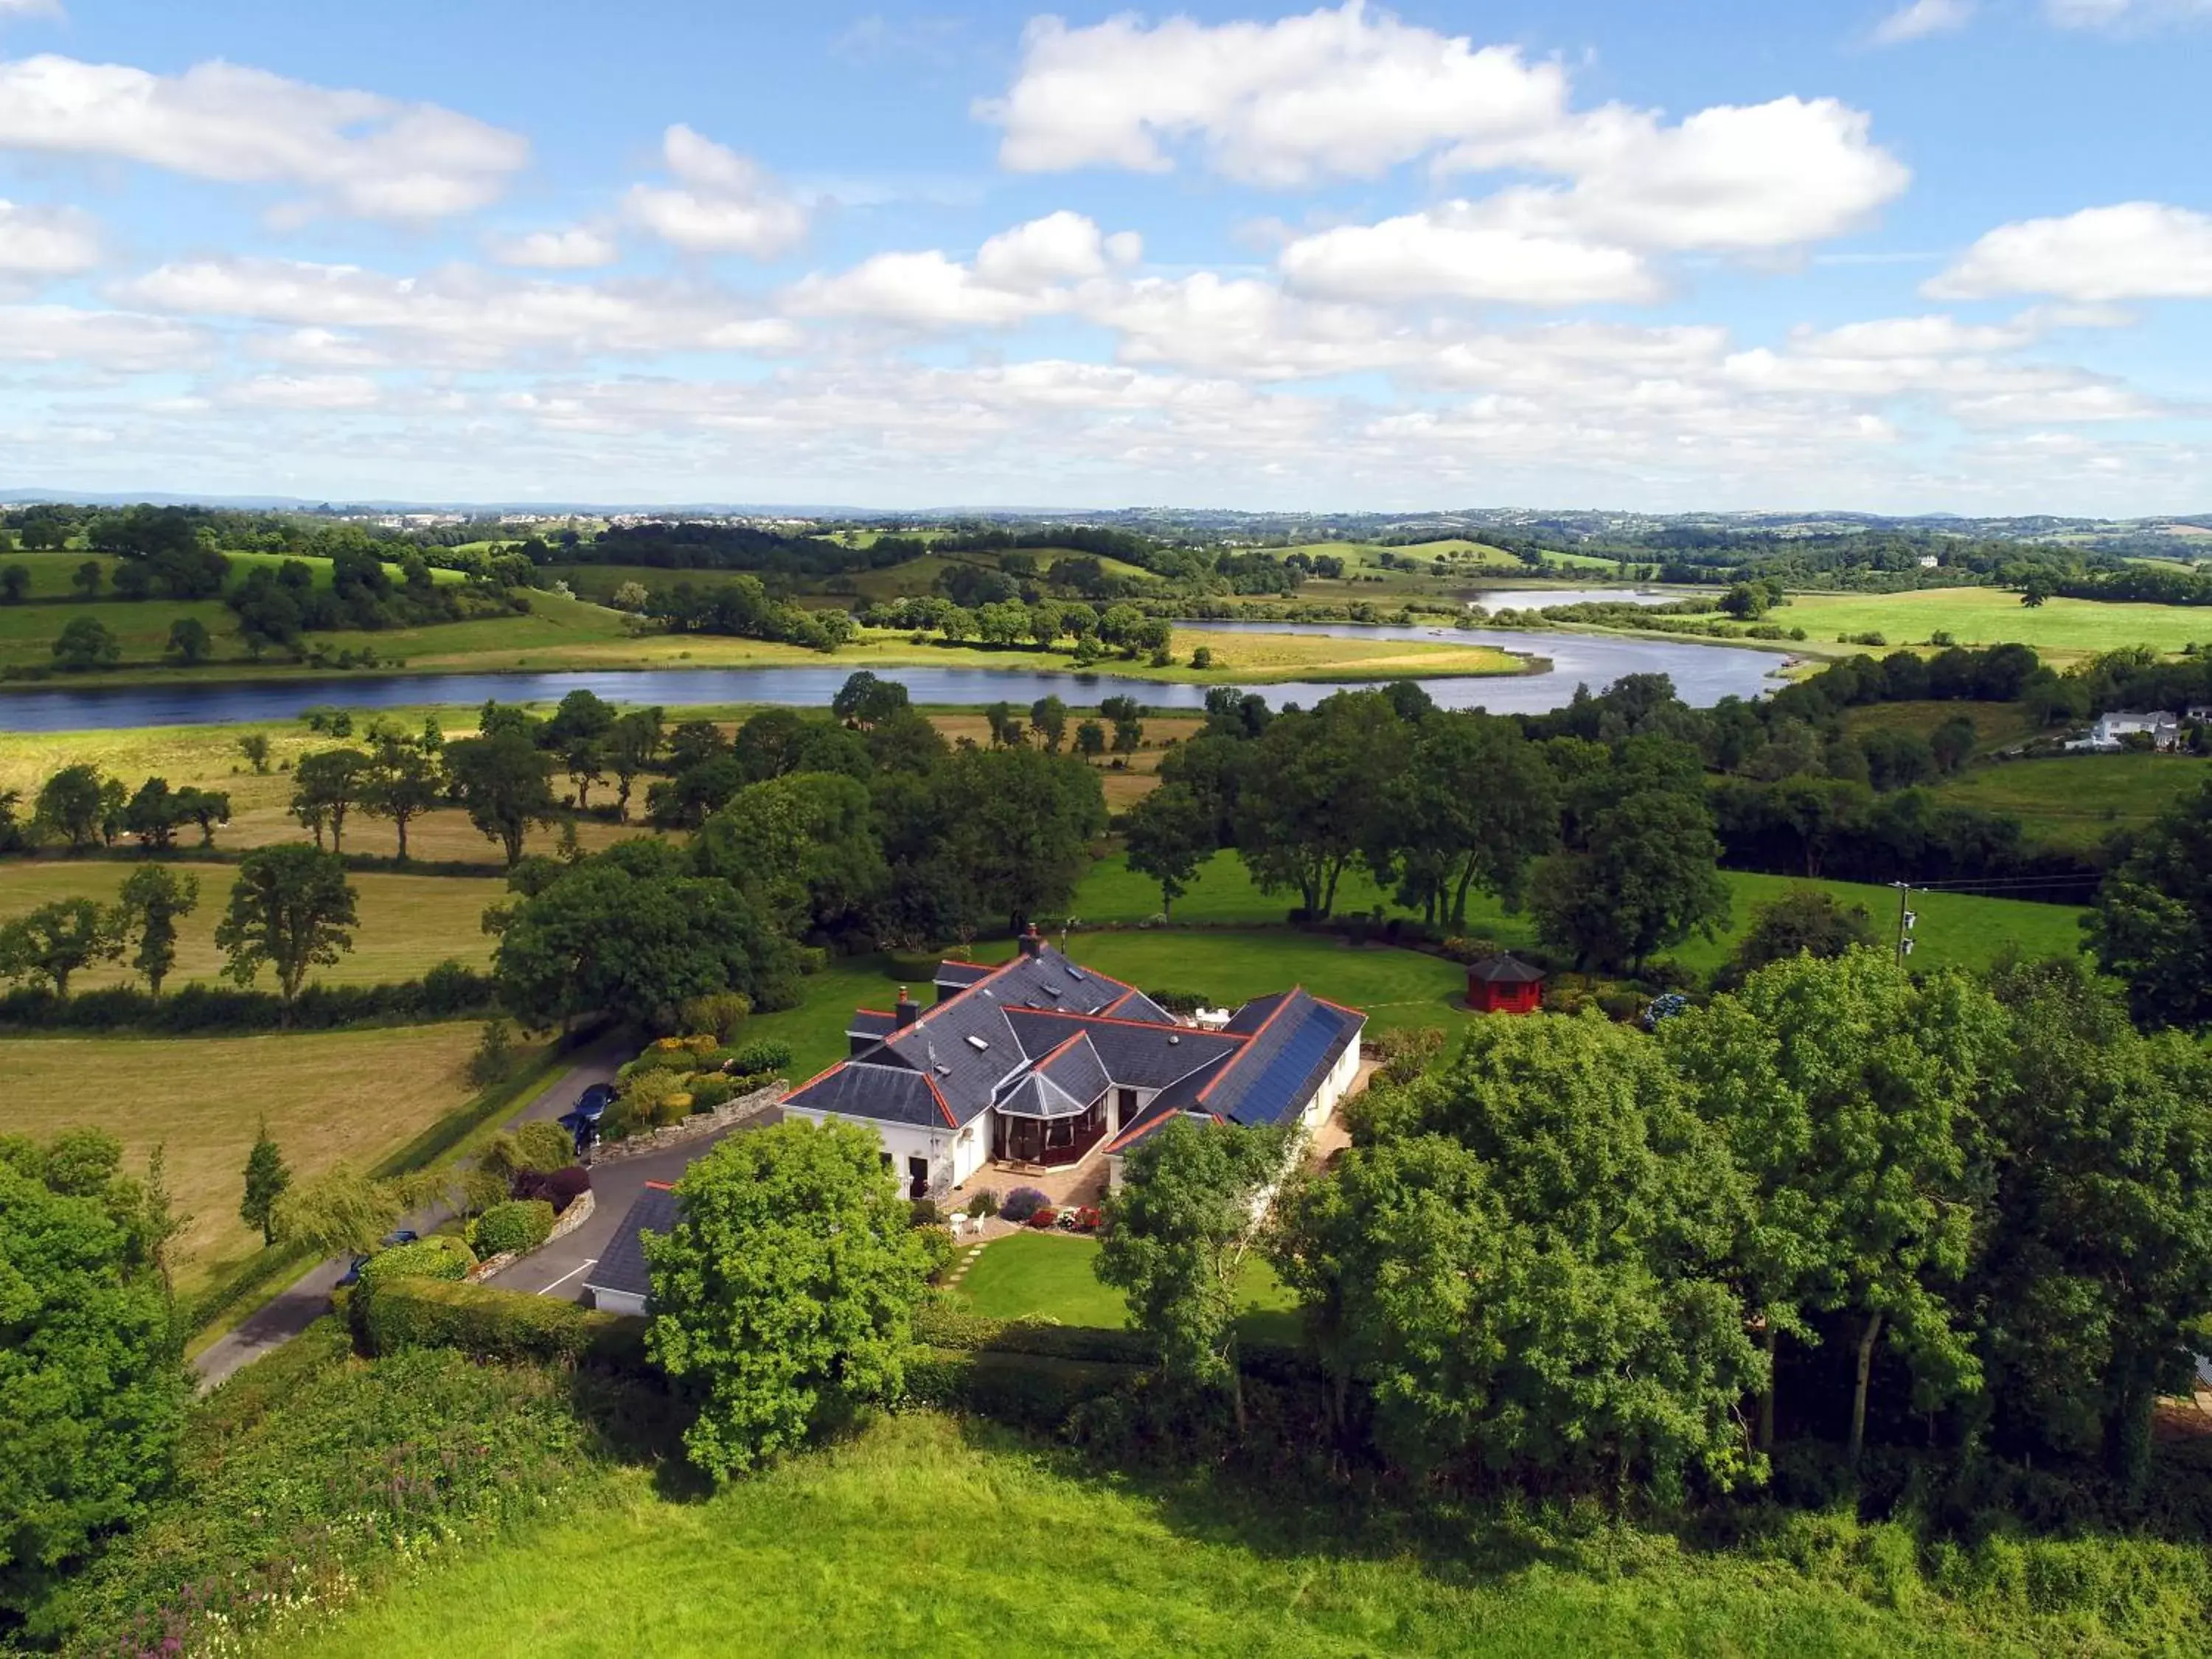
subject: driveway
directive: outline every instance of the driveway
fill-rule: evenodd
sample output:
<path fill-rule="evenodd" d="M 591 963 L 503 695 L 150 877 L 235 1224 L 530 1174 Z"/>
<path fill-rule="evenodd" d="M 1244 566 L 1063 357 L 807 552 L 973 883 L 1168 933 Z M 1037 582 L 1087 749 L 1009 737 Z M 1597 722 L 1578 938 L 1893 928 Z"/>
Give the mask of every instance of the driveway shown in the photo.
<path fill-rule="evenodd" d="M 204 1394 L 244 1366 L 300 1334 L 329 1310 L 331 1292 L 346 1270 L 346 1259 L 339 1258 L 317 1265 L 216 1341 L 192 1363 Z M 589 1084 L 612 1081 L 617 1069 L 629 1056 L 629 1050 L 619 1042 L 603 1040 L 578 1051 L 570 1066 L 508 1121 L 504 1127 L 533 1120 L 558 1118 Z M 426 1233 L 443 1218 L 441 1214 L 410 1218 L 410 1224 Z M 579 1233 L 590 1233 L 599 1222 L 597 1215 Z"/>
<path fill-rule="evenodd" d="M 673 1183 L 690 1164 L 727 1136 L 782 1121 L 781 1109 L 772 1108 L 715 1134 L 649 1156 L 597 1164 L 592 1170 L 594 1210 L 591 1218 L 574 1231 L 532 1255 L 489 1281 L 500 1289 L 556 1297 L 567 1300 L 581 1299 L 588 1269 L 604 1251 L 637 1195 L 649 1182 Z"/>

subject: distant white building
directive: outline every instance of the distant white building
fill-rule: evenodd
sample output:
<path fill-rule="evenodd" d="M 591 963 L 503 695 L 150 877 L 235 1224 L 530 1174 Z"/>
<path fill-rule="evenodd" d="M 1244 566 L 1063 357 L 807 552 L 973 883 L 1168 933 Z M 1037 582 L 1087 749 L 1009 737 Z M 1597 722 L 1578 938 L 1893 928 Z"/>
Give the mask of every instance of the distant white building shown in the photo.
<path fill-rule="evenodd" d="M 2134 734 L 2148 734 L 2154 745 L 2162 750 L 2178 743 L 2180 734 L 2180 718 L 2170 711 L 2142 712 L 2116 711 L 2099 716 L 2087 738 L 2070 746 L 2109 752 L 2124 748 L 2124 738 Z"/>
<path fill-rule="evenodd" d="M 1919 568 L 1924 569 L 1932 569 L 1939 568 L 1941 561 L 1937 555 L 1922 555 L 1917 561 Z"/>

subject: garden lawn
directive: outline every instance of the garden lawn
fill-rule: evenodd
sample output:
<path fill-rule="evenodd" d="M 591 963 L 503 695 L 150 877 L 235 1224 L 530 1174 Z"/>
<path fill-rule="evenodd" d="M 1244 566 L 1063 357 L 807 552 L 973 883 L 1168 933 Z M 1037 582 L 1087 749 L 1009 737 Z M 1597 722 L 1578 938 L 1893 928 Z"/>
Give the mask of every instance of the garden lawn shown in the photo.
<path fill-rule="evenodd" d="M 2188 643 L 2212 639 L 2212 612 L 2203 608 L 2055 599 L 2039 607 L 2024 607 L 2017 592 L 1983 587 L 1926 589 L 1891 594 L 1799 593 L 1766 619 L 1787 628 L 1803 626 L 1813 646 L 1829 646 L 1839 634 L 1883 633 L 1889 647 L 1927 645 L 1936 632 L 1947 632 L 1962 647 L 2018 642 L 2057 653 L 2079 655 L 2142 644 L 2171 653 Z"/>
<path fill-rule="evenodd" d="M 258 1125 L 264 1118 L 298 1181 L 308 1179 L 342 1160 L 366 1168 L 465 1103 L 473 1093 L 463 1073 L 481 1027 L 463 1022 L 396 1029 L 193 1039 L 41 1037 L 0 1039 L 0 1133 L 45 1136 L 68 1127 L 103 1128 L 122 1141 L 137 1172 L 154 1146 L 164 1146 L 175 1212 L 188 1219 L 179 1241 L 179 1289 L 188 1295 L 224 1267 L 258 1250 L 261 1238 L 237 1218 L 243 1166 Z"/>
<path fill-rule="evenodd" d="M 1061 1325 L 1123 1328 L 1130 1322 L 1124 1293 L 1101 1283 L 1094 1272 L 1100 1246 L 1093 1237 L 1024 1231 L 980 1246 L 967 1272 L 951 1293 L 981 1314 L 995 1319 L 1043 1321 Z M 1265 1260 L 1255 1255 L 1246 1259 L 1239 1281 L 1239 1330 L 1249 1338 L 1296 1341 L 1300 1331 L 1295 1297 Z"/>
<path fill-rule="evenodd" d="M 1942 788 L 1942 799 L 2018 818 L 2031 842 L 2076 851 L 2092 850 L 2117 830 L 2140 829 L 2179 802 L 2196 795 L 2212 777 L 2212 766 L 2198 757 L 2121 753 L 2009 762 L 1973 769 Z"/>
<path fill-rule="evenodd" d="M 2009 946 L 2032 957 L 2075 954 L 2081 948 L 2078 908 L 1948 893 L 1916 894 L 1913 908 L 1920 917 L 1915 965 L 1984 968 Z M 1876 885 L 1723 871 L 1732 896 L 1733 918 L 1717 942 L 1695 939 L 1664 954 L 1704 972 L 1718 964 L 1751 923 L 1757 908 L 1791 887 L 1811 884 L 1869 908 L 1885 939 L 1894 925 L 1897 901 L 1893 890 Z M 1177 924 L 1282 924 L 1295 897 L 1260 893 L 1233 853 L 1224 852 L 1210 860 L 1172 915 Z M 1098 862 L 1084 881 L 1073 908 L 1077 917 L 1093 922 L 1141 921 L 1158 914 L 1158 884 L 1131 872 L 1118 855 Z M 1533 921 L 1527 913 L 1508 914 L 1494 898 L 1471 894 L 1465 937 L 1516 950 L 1537 946 Z M 1389 901 L 1364 871 L 1348 872 L 1339 889 L 1339 915 L 1358 915 L 1381 905 L 1387 915 L 1411 915 Z M 1345 952 L 1332 944 L 1302 934 L 1224 935 L 1198 932 L 1169 936 L 1194 944 L 1224 937 L 1302 941 L 1305 945 L 1358 958 L 1413 953 Z M 1074 952 L 1112 973 L 1106 941 L 1161 938 L 1160 933 L 1091 935 Z M 1157 988 L 1208 990 L 1208 985 L 1152 981 Z M 1308 988 L 1340 1001 L 1358 1002 L 1310 981 Z M 1388 1017 L 1381 1024 L 1436 1023 Z M 1163 965 L 1171 968 L 1178 951 L 1170 949 Z"/>
<path fill-rule="evenodd" d="M 1949 1608 L 1923 1607 L 1909 1618 L 1776 1565 L 1651 1549 L 1637 1571 L 1585 1571 L 1529 1534 L 1481 1527 L 1431 1550 L 1337 1508 L 1242 1498 L 1205 1481 L 1103 1480 L 993 1425 L 916 1411 L 882 1419 L 842 1443 L 790 1457 L 704 1501 L 671 1501 L 635 1470 L 581 1486 L 566 1518 L 516 1534 L 472 1539 L 354 1607 L 321 1620 L 307 1611 L 254 1650 L 295 1659 L 446 1659 L 453 1654 L 527 1655 L 532 1659 L 690 1659 L 693 1656 L 1172 1655 L 1177 1659 L 1346 1659 L 1356 1655 L 1548 1656 L 1787 1655 L 1792 1659 L 2026 1650 L 1984 1646 Z"/>
<path fill-rule="evenodd" d="M 374 983 L 411 980 L 447 958 L 479 969 L 489 967 L 494 940 L 481 930 L 481 915 L 486 905 L 507 896 L 503 882 L 485 878 L 354 872 L 349 878 L 357 894 L 358 924 L 352 929 L 356 947 L 334 965 L 311 970 L 311 983 Z M 14 917 L 53 899 L 84 896 L 111 903 L 136 862 L 106 859 L 0 861 L 0 921 Z M 216 981 L 224 960 L 213 940 L 238 874 L 234 865 L 166 860 L 198 878 L 199 906 L 179 923 L 179 957 L 167 986 L 171 990 L 192 980 Z M 125 958 L 72 976 L 72 992 L 104 985 L 140 981 Z M 274 989 L 273 970 L 264 969 L 258 988 Z"/>

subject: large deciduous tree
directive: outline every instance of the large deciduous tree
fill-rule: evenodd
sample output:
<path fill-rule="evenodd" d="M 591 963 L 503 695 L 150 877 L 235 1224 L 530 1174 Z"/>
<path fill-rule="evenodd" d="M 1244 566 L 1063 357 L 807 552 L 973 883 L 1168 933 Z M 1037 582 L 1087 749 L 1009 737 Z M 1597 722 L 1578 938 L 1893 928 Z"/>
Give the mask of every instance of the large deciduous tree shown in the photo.
<path fill-rule="evenodd" d="M 136 868 L 122 884 L 113 926 L 119 941 L 126 946 L 136 940 L 131 964 L 146 979 L 150 994 L 158 999 L 162 984 L 177 957 L 177 921 L 197 908 L 200 890 L 197 876 L 161 865 L 151 864 Z"/>
<path fill-rule="evenodd" d="M 2005 1041 L 2005 1019 L 1986 989 L 1949 970 L 1914 981 L 1881 953 L 1860 950 L 1829 961 L 1801 957 L 1760 969 L 1740 989 L 1662 1027 L 1663 1044 L 1752 1182 L 1753 1208 L 1740 1252 L 1743 1278 L 1771 1358 L 1780 1358 L 1780 1340 L 1811 1339 L 1815 1315 L 1842 1314 L 1850 1322 L 1854 1369 L 1847 1447 L 1855 1461 L 1863 1443 L 1873 1356 L 1886 1336 L 1911 1368 L 1915 1407 L 1925 1409 L 1976 1388 L 1980 1372 L 1958 1297 L 1970 1261 L 1975 1224 L 1966 1148 L 1986 1078 Z M 1761 1438 L 1772 1440 L 1775 1390 L 1770 1386 L 1762 1402 Z"/>
<path fill-rule="evenodd" d="M 925 1291 L 926 1261 L 906 1205 L 882 1170 L 878 1136 L 854 1126 L 791 1121 L 727 1139 L 688 1169 L 676 1188 L 679 1216 L 669 1234 L 643 1237 L 653 1282 L 649 1353 L 700 1408 L 684 1440 L 692 1462 L 718 1480 L 746 1472 L 864 1403 L 894 1396 L 902 1382 L 913 1315 Z"/>
<path fill-rule="evenodd" d="M 0 1414 L 0 1609 L 20 1619 L 32 1612 L 102 1534 L 131 1522 L 167 1479 L 189 1391 L 158 1257 L 170 1224 L 140 1184 L 120 1176 L 120 1147 L 95 1131 L 73 1131 L 44 1147 L 21 1138 L 0 1137 L 0 1397 L 8 1406 Z"/>
<path fill-rule="evenodd" d="M 1234 844 L 1255 881 L 1265 891 L 1296 890 L 1307 914 L 1318 920 L 1332 913 L 1340 878 L 1356 858 L 1385 842 L 1391 787 L 1407 764 L 1412 733 L 1381 692 L 1347 692 L 1330 696 L 1310 712 L 1286 713 L 1273 720 L 1255 744 L 1241 782 Z"/>
<path fill-rule="evenodd" d="M 854 921 L 887 888 L 890 879 L 867 788 L 852 777 L 802 771 L 750 785 L 705 823 L 692 847 L 694 862 L 699 874 L 726 879 L 749 896 L 778 924 L 795 936 Z"/>
<path fill-rule="evenodd" d="M 357 921 L 356 895 L 339 858 L 302 842 L 258 848 L 244 855 L 225 915 L 216 930 L 216 943 L 227 955 L 227 973 L 240 984 L 249 987 L 264 965 L 275 969 L 283 1024 L 289 1026 L 292 1008 L 312 967 L 335 963 L 352 945 L 351 928 Z"/>
<path fill-rule="evenodd" d="M 522 732 L 503 728 L 491 735 L 452 743 L 446 750 L 446 766 L 473 825 L 486 836 L 501 843 L 509 866 L 520 861 L 530 828 L 551 824 L 556 818 L 556 805 L 550 785 L 551 763 Z"/>
<path fill-rule="evenodd" d="M 1751 924 L 1717 977 L 1720 988 L 1732 988 L 1762 966 L 1803 955 L 1821 958 L 1837 957 L 1853 949 L 1873 946 L 1876 941 L 1873 920 L 1863 906 L 1842 900 L 1823 888 L 1793 886 L 1759 908 Z"/>
<path fill-rule="evenodd" d="M 1242 1433 L 1245 1410 L 1235 1345 L 1239 1285 L 1245 1262 L 1256 1250 L 1261 1204 L 1284 1173 L 1289 1146 L 1280 1131 L 1216 1122 L 1203 1125 L 1179 1114 L 1145 1139 L 1128 1157 L 1125 1182 L 1108 1202 L 1108 1226 L 1095 1268 L 1101 1281 L 1126 1292 L 1135 1324 L 1158 1340 L 1164 1374 L 1184 1386 L 1226 1389 Z"/>
<path fill-rule="evenodd" d="M 1123 819 L 1128 868 L 1158 883 L 1164 915 L 1170 915 L 1174 902 L 1184 895 L 1200 866 L 1216 850 L 1214 815 L 1188 785 L 1164 782 L 1132 807 Z"/>
<path fill-rule="evenodd" d="M 2132 854 L 2104 880 L 2087 926 L 2090 942 L 2106 971 L 2126 984 L 2131 1012 L 2141 1025 L 2197 1030 L 2212 1024 L 2212 781 L 2177 804 L 2137 836 Z"/>
<path fill-rule="evenodd" d="M 80 763 L 62 769 L 44 781 L 35 799 L 33 822 L 39 832 L 66 838 L 72 852 L 81 851 L 101 837 L 103 809 L 102 775 L 96 764 Z"/>
<path fill-rule="evenodd" d="M 1389 782 L 1387 806 L 1370 857 L 1378 866 L 1398 871 L 1401 901 L 1422 907 L 1430 921 L 1464 927 L 1469 891 L 1477 888 L 1510 900 L 1518 899 L 1530 861 L 1553 848 L 1559 838 L 1559 793 L 1554 776 L 1539 750 L 1511 720 L 1469 713 L 1431 716 L 1420 722 L 1407 767 Z"/>
<path fill-rule="evenodd" d="M 1541 937 L 1573 955 L 1579 967 L 1638 968 L 1656 951 L 1716 928 L 1729 915 L 1729 896 L 1717 871 L 1718 848 L 1709 811 L 1697 796 L 1669 789 L 1650 789 L 1601 809 L 1589 823 L 1581 845 L 1538 861 L 1533 878 L 1532 905 Z"/>
<path fill-rule="evenodd" d="M 240 1219 L 263 1232 L 264 1248 L 276 1243 L 276 1206 L 291 1184 L 291 1173 L 275 1139 L 270 1134 L 265 1117 L 260 1124 L 244 1168 Z"/>
<path fill-rule="evenodd" d="M 66 997 L 70 979 L 79 971 L 120 955 L 121 946 L 111 915 L 91 898 L 78 897 L 51 901 L 0 926 L 0 977 L 48 985 L 56 996 Z"/>
<path fill-rule="evenodd" d="M 345 819 L 353 805 L 362 800 L 371 785 L 371 757 L 362 750 L 343 747 L 313 752 L 301 757 L 294 773 L 295 787 L 290 809 L 293 816 L 313 834 L 317 848 L 322 848 L 325 828 L 329 828 L 331 851 L 341 851 Z"/>
<path fill-rule="evenodd" d="M 409 825 L 414 819 L 435 808 L 444 794 L 444 777 L 436 755 L 415 742 L 393 738 L 380 744 L 362 782 L 360 805 L 364 813 L 392 820 L 397 834 L 397 854 L 400 862 L 409 859 Z"/>

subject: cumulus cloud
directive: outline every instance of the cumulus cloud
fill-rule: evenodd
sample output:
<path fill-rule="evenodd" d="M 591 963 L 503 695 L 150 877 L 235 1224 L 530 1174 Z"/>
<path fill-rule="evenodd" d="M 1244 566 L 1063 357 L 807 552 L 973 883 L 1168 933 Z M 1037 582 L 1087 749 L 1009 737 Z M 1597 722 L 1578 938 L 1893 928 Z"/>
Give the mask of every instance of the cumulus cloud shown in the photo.
<path fill-rule="evenodd" d="M 2041 293 L 2088 303 L 2152 298 L 2212 298 L 2212 215 L 2157 203 L 2135 202 L 2002 226 L 1980 238 L 1957 263 L 1926 284 L 1924 292 L 1936 298 L 1974 299 L 2011 294 Z"/>
<path fill-rule="evenodd" d="M 268 259 L 219 259 L 167 264 L 117 288 L 118 295 L 148 309 L 240 319 L 300 329 L 386 334 L 404 343 L 412 359 L 485 368 L 515 359 L 578 358 L 605 353 L 645 355 L 681 350 L 779 353 L 794 343 L 798 331 L 782 319 L 757 315 L 717 292 L 661 283 L 566 283 L 496 276 L 470 267 L 453 267 L 420 277 L 395 277 L 356 266 Z"/>
<path fill-rule="evenodd" d="M 666 129 L 663 143 L 664 163 L 677 182 L 672 186 L 641 184 L 632 187 L 624 199 L 625 212 L 634 222 L 680 249 L 698 253 L 736 252 L 763 260 L 776 258 L 798 246 L 808 234 L 808 214 L 771 174 L 756 162 L 680 124 Z"/>
<path fill-rule="evenodd" d="M 99 229 L 88 216 L 72 210 L 23 205 L 0 199 L 0 276 L 41 277 L 72 275 L 94 267 L 100 260 Z"/>
<path fill-rule="evenodd" d="M 1000 161 L 1016 171 L 1055 171 L 1097 165 L 1156 172 L 1172 167 L 1170 148 L 1194 137 L 1205 140 L 1211 165 L 1234 179 L 1274 186 L 1299 185 L 1333 175 L 1371 176 L 1452 141 L 1496 140 L 1541 131 L 1563 115 L 1568 82 L 1556 64 L 1528 64 L 1516 48 L 1488 46 L 1408 25 L 1352 0 L 1341 8 L 1263 23 L 1202 24 L 1182 16 L 1152 26 L 1126 14 L 1091 27 L 1072 27 L 1057 17 L 1039 18 L 1025 33 L 1018 75 L 1005 98 L 978 104 L 978 115 L 1004 128 Z"/>
<path fill-rule="evenodd" d="M 0 21 L 14 16 L 62 16 L 64 11 L 58 0 L 0 0 Z"/>
<path fill-rule="evenodd" d="M 515 266 L 549 269 L 589 269 L 612 264 L 619 258 L 620 249 L 614 237 L 602 229 L 588 225 L 489 237 L 487 248 L 500 263 Z"/>
<path fill-rule="evenodd" d="M 1901 44 L 1962 29 L 1971 21 L 1976 9 L 1974 0 L 1910 0 L 1884 18 L 1874 29 L 1874 43 L 1883 46 Z"/>
<path fill-rule="evenodd" d="M 470 211 L 494 200 L 528 158 L 528 143 L 521 137 L 433 104 L 403 102 L 370 93 L 327 88 L 224 62 L 207 63 L 173 76 L 45 55 L 0 64 L 0 149 L 129 160 L 200 178 L 228 182 L 285 185 L 306 190 L 314 207 L 374 219 L 429 219 Z"/>
<path fill-rule="evenodd" d="M 2212 18 L 2212 0 L 2045 0 L 2045 13 L 2057 26 L 2068 28 L 2115 28 L 2145 27 Z"/>
<path fill-rule="evenodd" d="M 1076 296 L 1068 285 L 1101 277 L 1141 256 L 1141 242 L 1132 234 L 1103 235 L 1094 222 L 1073 212 L 1060 211 L 1014 228 L 984 242 L 971 264 L 963 264 L 937 250 L 880 253 L 840 274 L 811 276 L 787 291 L 787 306 L 799 314 L 860 319 L 924 329 L 1012 326 L 1032 318 L 1069 308 Z"/>
<path fill-rule="evenodd" d="M 1321 298 L 1386 304 L 1437 299 L 1565 307 L 1594 302 L 1650 301 L 1659 297 L 1662 287 L 1638 256 L 1625 249 L 1484 223 L 1478 210 L 1463 202 L 1437 211 L 1400 216 L 1374 225 L 1340 227 L 1297 240 L 1283 250 L 1279 264 L 1292 290 Z"/>
<path fill-rule="evenodd" d="M 216 400 L 225 404 L 281 410 L 349 413 L 376 408 L 383 400 L 383 389 L 378 381 L 366 375 L 325 374 L 295 376 L 261 376 L 222 386 L 214 393 Z"/>
<path fill-rule="evenodd" d="M 0 360 L 28 363 L 68 365 L 100 371 L 150 373 L 187 367 L 206 356 L 210 343 L 204 331 L 170 319 L 112 311 L 96 311 L 58 305 L 0 306 Z"/>

